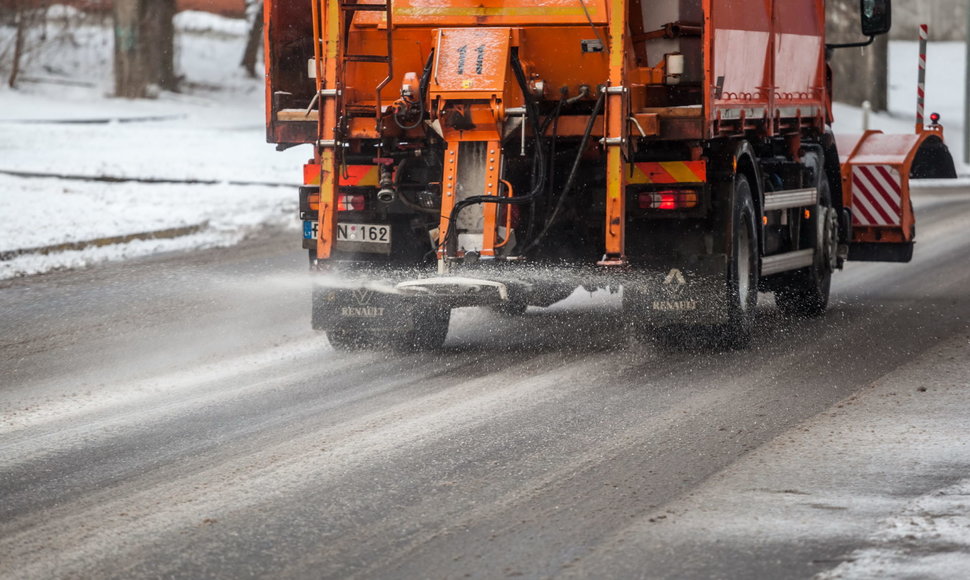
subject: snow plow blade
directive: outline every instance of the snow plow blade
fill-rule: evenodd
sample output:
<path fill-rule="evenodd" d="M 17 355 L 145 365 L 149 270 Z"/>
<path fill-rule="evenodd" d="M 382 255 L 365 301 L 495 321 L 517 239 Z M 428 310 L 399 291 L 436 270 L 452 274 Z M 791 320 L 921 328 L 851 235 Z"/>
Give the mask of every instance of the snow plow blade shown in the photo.
<path fill-rule="evenodd" d="M 848 260 L 856 261 L 909 262 L 912 257 L 915 238 L 915 218 L 910 197 L 910 178 L 950 178 L 956 176 L 952 158 L 943 142 L 942 128 L 937 125 L 911 135 L 887 135 L 879 131 L 869 131 L 862 135 L 846 135 L 836 138 L 840 155 L 843 196 L 843 206 L 851 211 L 851 237 Z"/>

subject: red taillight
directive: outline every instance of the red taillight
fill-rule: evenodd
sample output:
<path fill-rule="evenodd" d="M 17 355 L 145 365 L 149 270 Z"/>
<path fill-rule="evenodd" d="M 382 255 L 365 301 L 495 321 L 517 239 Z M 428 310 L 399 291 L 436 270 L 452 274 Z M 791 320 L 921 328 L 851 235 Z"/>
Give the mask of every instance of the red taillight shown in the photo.
<path fill-rule="evenodd" d="M 640 192 L 638 199 L 640 209 L 648 209 L 671 210 L 694 208 L 698 205 L 698 196 L 695 191 L 687 190 L 665 190 L 667 191 L 645 192 Z"/>
<path fill-rule="evenodd" d="M 362 211 L 366 209 L 366 196 L 362 194 L 339 194 L 337 207 L 338 211 Z"/>

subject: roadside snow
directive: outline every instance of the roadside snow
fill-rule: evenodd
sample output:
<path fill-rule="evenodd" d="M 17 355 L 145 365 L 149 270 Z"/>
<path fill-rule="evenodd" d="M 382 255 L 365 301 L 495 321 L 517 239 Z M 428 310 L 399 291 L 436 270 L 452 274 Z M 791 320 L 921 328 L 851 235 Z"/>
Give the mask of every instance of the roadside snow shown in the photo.
<path fill-rule="evenodd" d="M 195 186 L 164 184 L 100 183 L 74 182 L 56 179 L 25 179 L 0 175 L 0 215 L 16 215 L 17 219 L 0 220 L 0 254 L 19 250 L 190 226 L 204 226 L 198 234 L 170 240 L 142 240 L 47 255 L 29 254 L 0 262 L 0 279 L 43 272 L 53 269 L 84 266 L 102 261 L 136 257 L 159 252 L 228 245 L 238 242 L 248 231 L 268 223 L 282 225 L 290 222 L 297 209 L 292 189 L 271 187 Z"/>
<path fill-rule="evenodd" d="M 970 478 L 957 484 L 915 499 L 898 514 L 887 518 L 869 540 L 872 546 L 852 552 L 849 560 L 830 571 L 816 576 L 817 580 L 847 580 L 877 578 L 883 579 L 924 578 L 963 578 L 970 569 Z"/>
<path fill-rule="evenodd" d="M 74 242 L 204 224 L 202 232 L 172 240 L 141 240 L 117 245 L 43 255 L 26 255 L 0 261 L 0 279 L 167 251 L 235 244 L 252 229 L 268 223 L 295 225 L 296 187 L 301 177 L 301 166 L 311 154 L 306 147 L 279 153 L 265 141 L 263 81 L 248 78 L 238 65 L 245 40 L 246 22 L 199 12 L 183 12 L 176 18 L 179 72 L 184 76 L 184 94 L 163 93 L 158 99 L 130 100 L 110 98 L 112 39 L 106 22 L 65 9 L 62 22 L 54 18 L 44 41 L 34 39 L 20 90 L 0 89 L 0 216 L 0 253 Z M 110 183 L 3 175 L 3 171 L 118 179 L 153 179 L 224 182 L 217 185 Z M 0 53 L 9 41 L 12 29 L 0 26 Z M 231 186 L 224 183 L 254 182 L 261 186 Z"/>
<path fill-rule="evenodd" d="M 244 19 L 227 18 L 211 13 L 199 11 L 185 11 L 177 14 L 175 18 L 175 27 L 182 32 L 190 32 L 200 34 L 215 33 L 238 37 L 247 34 L 248 26 Z"/>
<path fill-rule="evenodd" d="M 212 231 L 205 231 L 199 233 L 170 239 L 136 240 L 125 243 L 52 253 L 48 255 L 42 254 L 28 254 L 4 261 L 0 261 L 0 280 L 16 277 L 43 273 L 56 270 L 81 268 L 108 261 L 115 261 L 140 257 L 167 252 L 182 251 L 231 246 L 244 238 L 244 232 L 232 232 L 220 233 Z"/>

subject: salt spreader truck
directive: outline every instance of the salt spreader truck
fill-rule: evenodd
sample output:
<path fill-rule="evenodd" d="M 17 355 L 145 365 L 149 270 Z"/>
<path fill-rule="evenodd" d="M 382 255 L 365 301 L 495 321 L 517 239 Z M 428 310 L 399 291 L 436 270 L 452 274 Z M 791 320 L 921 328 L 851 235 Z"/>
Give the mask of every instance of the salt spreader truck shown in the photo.
<path fill-rule="evenodd" d="M 832 135 L 831 84 L 854 79 L 832 79 L 826 57 L 844 45 L 825 44 L 826 2 L 821 0 L 265 0 L 268 140 L 282 149 L 309 143 L 314 154 L 303 169 L 300 211 L 311 268 L 321 273 L 313 294 L 312 324 L 340 349 L 389 345 L 401 348 L 434 348 L 444 343 L 453 307 L 483 306 L 514 313 L 560 301 L 578 287 L 623 290 L 624 317 L 643 334 L 660 337 L 686 326 L 744 345 L 751 338 L 758 292 L 773 292 L 780 310 L 814 316 L 826 310 L 832 274 L 848 260 L 904 262 L 911 260 L 916 225 L 909 195 L 910 177 L 955 177 L 940 124 L 918 122 L 914 135 Z M 887 33 L 891 24 L 890 0 L 860 0 L 861 38 Z"/>

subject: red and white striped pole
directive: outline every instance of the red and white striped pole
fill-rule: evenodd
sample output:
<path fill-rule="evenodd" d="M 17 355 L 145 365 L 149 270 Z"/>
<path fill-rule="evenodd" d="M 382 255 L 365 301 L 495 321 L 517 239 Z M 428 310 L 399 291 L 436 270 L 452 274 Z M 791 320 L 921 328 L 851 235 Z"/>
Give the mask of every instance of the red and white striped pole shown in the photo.
<path fill-rule="evenodd" d="M 928 38 L 928 24 L 921 24 L 919 32 L 919 65 L 918 88 L 917 114 L 916 117 L 916 132 L 920 133 L 925 129 L 924 118 L 925 92 L 926 62 L 926 58 Z"/>

